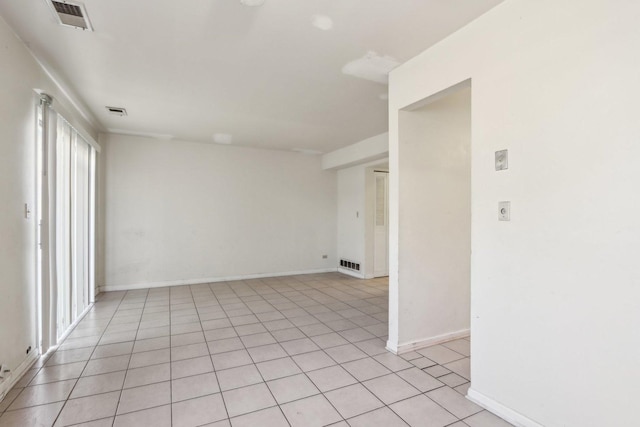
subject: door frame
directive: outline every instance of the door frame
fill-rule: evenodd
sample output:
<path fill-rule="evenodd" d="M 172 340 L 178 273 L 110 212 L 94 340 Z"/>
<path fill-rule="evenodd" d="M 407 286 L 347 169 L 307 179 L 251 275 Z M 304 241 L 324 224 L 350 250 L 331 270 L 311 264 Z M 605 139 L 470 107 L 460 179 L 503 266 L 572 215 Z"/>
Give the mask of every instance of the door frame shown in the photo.
<path fill-rule="evenodd" d="M 53 98 L 46 94 L 36 92 L 35 133 L 35 200 L 33 204 L 32 214 L 35 219 L 35 275 L 36 279 L 34 336 L 38 353 L 43 354 L 55 349 L 59 343 L 67 337 L 73 329 L 92 308 L 95 297 L 96 251 L 97 177 L 97 157 L 101 147 L 81 127 L 77 128 L 64 118 L 69 116 L 62 106 L 52 107 Z M 89 147 L 88 158 L 87 200 L 86 221 L 87 233 L 86 264 L 88 269 L 86 287 L 83 291 L 83 309 L 81 313 L 76 311 L 66 330 L 58 336 L 57 258 L 56 230 L 51 230 L 51 226 L 57 227 L 56 190 L 57 170 L 57 136 L 59 119 L 64 120 L 70 127 Z M 74 293 L 72 285 L 70 296 Z"/>
<path fill-rule="evenodd" d="M 384 170 L 376 169 L 374 172 L 374 177 L 375 181 L 374 188 L 375 193 L 373 210 L 374 214 L 374 221 L 373 225 L 374 229 L 373 238 L 373 250 L 374 254 L 373 259 L 373 272 L 374 278 L 381 277 L 387 277 L 389 274 L 389 223 L 388 219 L 389 211 L 389 172 Z M 378 180 L 377 178 L 382 176 L 384 177 L 384 184 L 385 188 L 384 193 L 384 211 L 386 235 L 385 244 L 384 243 L 385 251 L 386 267 L 382 271 L 377 269 L 378 253 L 379 247 L 377 227 L 377 208 L 378 186 Z"/>
<path fill-rule="evenodd" d="M 388 159 L 384 159 L 376 164 L 366 167 L 365 172 L 365 234 L 364 245 L 365 249 L 364 278 L 371 279 L 375 277 L 374 273 L 375 261 L 375 222 L 376 182 L 375 171 L 388 172 Z M 389 207 L 387 202 L 387 216 Z M 388 239 L 387 246 L 390 243 Z"/>

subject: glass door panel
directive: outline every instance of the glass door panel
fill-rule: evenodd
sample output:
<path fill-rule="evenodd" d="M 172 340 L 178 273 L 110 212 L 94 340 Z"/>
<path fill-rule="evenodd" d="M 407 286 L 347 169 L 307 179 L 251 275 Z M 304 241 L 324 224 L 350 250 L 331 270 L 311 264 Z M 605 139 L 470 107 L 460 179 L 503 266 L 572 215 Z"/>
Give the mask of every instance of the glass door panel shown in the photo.
<path fill-rule="evenodd" d="M 58 121 L 56 155 L 56 250 L 57 278 L 56 282 L 57 292 L 57 337 L 61 338 L 73 323 L 89 305 L 90 266 L 90 227 L 93 210 L 90 205 L 93 181 L 90 177 L 93 149 L 66 121 L 59 117 Z"/>
<path fill-rule="evenodd" d="M 71 292 L 71 232 L 70 228 L 71 218 L 71 166 L 72 162 L 71 155 L 71 127 L 63 120 L 59 119 L 57 128 L 56 159 L 56 228 L 57 294 L 58 305 L 57 314 L 57 337 L 60 338 L 69 327 L 72 321 Z"/>

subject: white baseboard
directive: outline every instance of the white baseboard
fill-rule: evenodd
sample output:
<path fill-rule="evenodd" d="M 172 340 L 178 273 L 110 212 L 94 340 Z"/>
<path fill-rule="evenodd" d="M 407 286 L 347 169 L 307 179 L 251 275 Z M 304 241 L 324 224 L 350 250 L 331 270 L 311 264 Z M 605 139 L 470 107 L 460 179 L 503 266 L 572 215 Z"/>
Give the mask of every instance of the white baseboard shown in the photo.
<path fill-rule="evenodd" d="M 144 283 L 125 285 L 108 285 L 100 286 L 100 292 L 123 291 L 141 289 L 166 287 L 173 286 L 192 285 L 208 283 L 266 278 L 285 276 L 304 275 L 332 272 L 336 272 L 337 268 L 332 268 L 284 272 L 267 273 L 263 273 L 244 275 L 207 278 L 193 279 Z"/>
<path fill-rule="evenodd" d="M 483 394 L 478 392 L 471 387 L 467 393 L 467 399 L 477 404 L 490 412 L 507 421 L 517 427 L 543 427 L 543 425 L 538 423 L 531 419 L 507 407 Z"/>
<path fill-rule="evenodd" d="M 398 355 L 407 353 L 413 351 L 450 341 L 467 337 L 471 334 L 469 329 L 464 329 L 459 331 L 444 334 L 411 342 L 399 344 L 392 343 L 388 340 L 387 343 L 386 348 L 393 353 Z"/>
<path fill-rule="evenodd" d="M 0 385 L 0 402 L 4 399 L 6 395 L 13 387 L 22 377 L 33 365 L 37 361 L 40 356 L 40 352 L 39 349 L 36 349 L 31 352 L 15 370 L 11 371 L 9 375 L 5 377 L 4 381 Z"/>
<path fill-rule="evenodd" d="M 338 266 L 337 271 L 340 273 L 357 278 L 364 279 L 365 277 L 363 273 L 356 272 L 351 270 L 339 267 Z"/>

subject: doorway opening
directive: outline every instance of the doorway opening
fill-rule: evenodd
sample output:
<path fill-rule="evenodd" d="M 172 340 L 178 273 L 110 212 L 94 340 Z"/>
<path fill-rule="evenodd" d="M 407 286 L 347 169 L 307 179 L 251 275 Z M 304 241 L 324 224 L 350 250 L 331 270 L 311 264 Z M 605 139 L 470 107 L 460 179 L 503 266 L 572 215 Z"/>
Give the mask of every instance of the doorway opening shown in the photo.
<path fill-rule="evenodd" d="M 389 208 L 388 204 L 389 200 L 388 195 L 388 171 L 378 169 L 374 169 L 375 189 L 374 214 L 373 225 L 374 229 L 373 242 L 374 249 L 373 264 L 373 274 L 374 278 L 381 277 L 385 277 L 389 275 L 389 227 L 388 218 Z"/>
<path fill-rule="evenodd" d="M 400 354 L 470 337 L 471 318 L 471 83 L 467 81 L 400 110 L 398 117 L 398 168 L 403 171 L 399 176 L 395 198 L 397 205 L 393 207 L 398 219 L 392 226 L 393 239 L 398 245 L 398 251 L 392 265 L 399 273 L 390 279 L 390 298 L 394 305 L 390 309 L 390 331 L 388 348 Z M 456 367 L 470 379 L 470 361 L 468 357 Z M 460 351 L 471 353 L 471 344 L 460 341 L 456 344 Z"/>
<path fill-rule="evenodd" d="M 369 279 L 389 276 L 389 165 L 386 158 L 383 162 L 366 166 L 365 171 L 365 216 L 364 233 L 365 265 L 364 278 Z"/>

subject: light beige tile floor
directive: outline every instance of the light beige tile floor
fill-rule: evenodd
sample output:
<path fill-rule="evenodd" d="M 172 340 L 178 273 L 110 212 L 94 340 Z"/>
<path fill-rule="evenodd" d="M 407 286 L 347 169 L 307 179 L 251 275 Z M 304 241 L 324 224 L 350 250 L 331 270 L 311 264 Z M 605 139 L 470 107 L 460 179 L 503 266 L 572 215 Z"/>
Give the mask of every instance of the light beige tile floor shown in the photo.
<path fill-rule="evenodd" d="M 360 280 L 333 273 L 187 286 L 101 294 L 93 308 L 52 356 L 39 360 L 0 404 L 0 426 L 177 426 L 252 426 L 267 427 L 360 426 L 501 427 L 510 425 L 464 398 L 469 386 L 469 340 L 462 339 L 398 356 L 386 352 L 388 279 Z"/>

